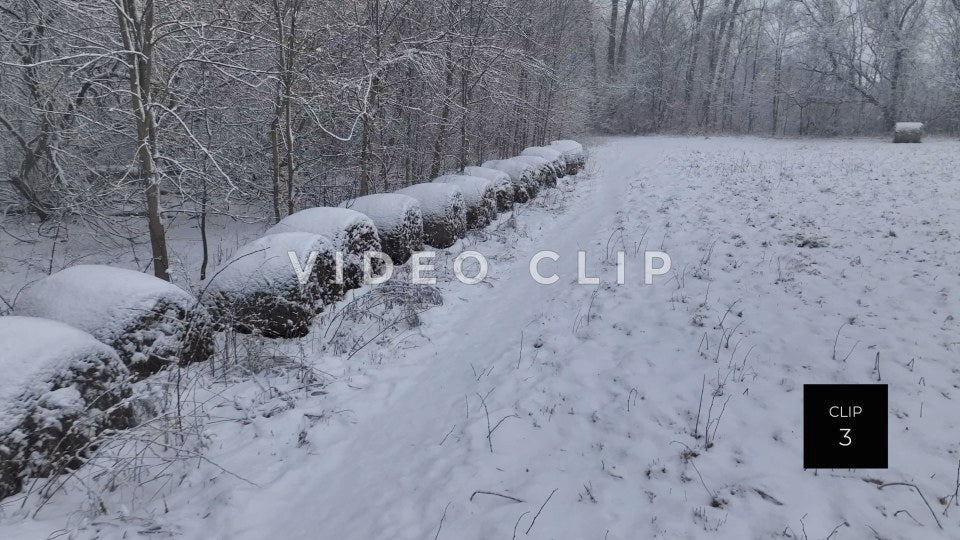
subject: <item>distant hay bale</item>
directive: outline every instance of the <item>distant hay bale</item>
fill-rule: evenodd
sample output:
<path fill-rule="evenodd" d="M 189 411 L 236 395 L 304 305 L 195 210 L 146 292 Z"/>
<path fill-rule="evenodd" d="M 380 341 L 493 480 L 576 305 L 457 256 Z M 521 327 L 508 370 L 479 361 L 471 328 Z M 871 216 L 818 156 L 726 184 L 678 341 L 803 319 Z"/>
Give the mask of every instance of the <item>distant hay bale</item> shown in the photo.
<path fill-rule="evenodd" d="M 436 183 L 423 183 L 409 186 L 395 192 L 415 198 L 420 203 L 423 219 L 423 239 L 424 243 L 436 248 L 444 249 L 451 246 L 464 236 L 466 231 L 466 206 L 463 194 L 459 187 L 450 184 Z"/>
<path fill-rule="evenodd" d="M 562 154 L 567 163 L 567 174 L 576 174 L 585 167 L 586 161 L 586 154 L 582 145 L 574 140 L 556 140 L 551 142 L 550 146 Z"/>
<path fill-rule="evenodd" d="M 540 185 L 538 173 L 535 167 L 528 162 L 514 158 L 500 160 L 490 160 L 483 163 L 481 168 L 488 168 L 500 171 L 508 175 L 514 187 L 515 202 L 520 203 L 525 203 L 535 197 L 539 191 Z"/>
<path fill-rule="evenodd" d="M 474 166 L 464 167 L 463 174 L 487 179 L 493 184 L 497 205 L 498 213 L 512 209 L 515 201 L 515 189 L 508 174 L 498 170 L 489 168 Z"/>
<path fill-rule="evenodd" d="M 896 122 L 894 129 L 894 143 L 921 143 L 923 135 L 924 124 L 919 122 Z"/>
<path fill-rule="evenodd" d="M 490 224 L 497 214 L 497 195 L 492 182 L 480 177 L 465 175 L 442 175 L 432 181 L 436 183 L 446 183 L 459 187 L 463 195 L 466 208 L 466 224 L 468 229 L 480 229 Z"/>
<path fill-rule="evenodd" d="M 378 231 L 373 221 L 363 213 L 348 208 L 328 207 L 317 207 L 307 209 L 291 214 L 269 229 L 265 234 L 273 234 L 283 232 L 306 232 L 328 237 L 333 243 L 334 249 L 342 253 L 344 261 L 344 285 L 347 290 L 360 287 L 363 283 L 363 259 L 366 252 L 381 252 L 381 244 Z M 381 272 L 379 265 L 380 259 L 372 258 L 371 262 L 377 275 Z"/>
<path fill-rule="evenodd" d="M 206 360 L 213 352 L 213 329 L 208 315 L 192 295 L 169 282 L 137 271 L 100 265 L 78 265 L 57 272 L 31 285 L 18 299 L 15 314 L 58 320 L 87 332 L 115 349 L 133 374 L 140 379 L 172 364 L 186 364 Z"/>
<path fill-rule="evenodd" d="M 0 499 L 19 492 L 26 478 L 58 475 L 81 464 L 98 434 L 108 429 L 123 429 L 133 426 L 133 413 L 126 400 L 131 396 L 130 373 L 115 351 L 86 332 L 57 321 L 32 317 L 0 316 L 0 403 Z"/>
<path fill-rule="evenodd" d="M 343 202 L 340 206 L 358 211 L 370 218 L 378 230 L 382 251 L 392 259 L 393 264 L 404 264 L 410 257 L 411 253 L 422 249 L 424 230 L 422 212 L 419 202 L 415 198 L 405 195 L 393 193 L 381 193 L 359 197 Z"/>
<path fill-rule="evenodd" d="M 307 335 L 315 317 L 326 305 L 342 297 L 343 287 L 335 283 L 334 247 L 331 240 L 323 236 L 304 232 L 288 232 L 268 235 L 242 246 L 235 255 L 213 272 L 203 285 L 203 300 L 220 323 L 231 326 L 244 333 L 258 334 L 268 338 L 293 338 Z M 315 265 L 305 284 L 300 284 L 290 252 L 296 255 L 302 270 L 306 270 L 312 254 L 316 253 Z"/>
<path fill-rule="evenodd" d="M 521 156 L 532 156 L 541 158 L 547 160 L 553 170 L 557 178 L 567 175 L 567 161 L 563 154 L 554 148 L 542 146 L 536 147 L 529 147 L 523 150 Z"/>

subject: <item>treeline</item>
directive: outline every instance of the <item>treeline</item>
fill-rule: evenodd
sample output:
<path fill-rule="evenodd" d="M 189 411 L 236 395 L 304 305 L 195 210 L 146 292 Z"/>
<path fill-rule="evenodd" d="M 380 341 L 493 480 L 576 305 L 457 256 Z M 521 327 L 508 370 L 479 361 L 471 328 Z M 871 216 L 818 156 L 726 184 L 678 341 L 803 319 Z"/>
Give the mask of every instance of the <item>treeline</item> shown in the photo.
<path fill-rule="evenodd" d="M 603 73 L 599 99 L 602 104 L 599 127 L 611 132 L 654 132 L 658 131 L 755 133 L 778 136 L 814 135 L 823 136 L 887 133 L 895 121 L 922 121 L 933 131 L 960 134 L 960 0 L 610 0 Z"/>
<path fill-rule="evenodd" d="M 403 186 L 552 140 L 584 133 L 753 133 L 771 135 L 832 135 L 881 133 L 897 120 L 924 121 L 932 131 L 960 133 L 960 0 L 154 0 L 0 0 L 0 203 L 3 211 L 29 212 L 50 225 L 79 219 L 123 243 L 147 230 L 157 275 L 166 276 L 166 231 L 170 219 L 196 219 L 203 233 L 208 216 L 220 214 L 276 221 L 298 209 Z"/>
<path fill-rule="evenodd" d="M 202 221 L 215 212 L 269 215 L 274 222 L 302 207 L 334 203 L 350 197 L 395 188 L 490 158 L 517 154 L 524 147 L 543 143 L 563 133 L 582 132 L 586 119 L 580 27 L 592 16 L 586 0 L 538 0 L 506 3 L 486 0 L 228 0 L 218 1 L 124 0 L 5 0 L 0 10 L 0 116 L 3 201 L 20 201 L 43 220 L 70 212 L 114 234 L 120 215 L 145 214 L 158 276 L 166 275 L 165 219 L 179 211 Z M 236 205 L 263 205 L 242 213 Z"/>

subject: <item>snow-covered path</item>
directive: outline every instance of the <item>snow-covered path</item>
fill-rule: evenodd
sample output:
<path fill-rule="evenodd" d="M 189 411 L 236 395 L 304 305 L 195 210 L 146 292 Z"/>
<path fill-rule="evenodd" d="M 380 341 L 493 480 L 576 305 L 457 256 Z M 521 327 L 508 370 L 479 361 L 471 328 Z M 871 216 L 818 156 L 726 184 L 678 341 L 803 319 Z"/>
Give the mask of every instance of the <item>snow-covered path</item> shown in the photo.
<path fill-rule="evenodd" d="M 46 523 L 79 527 L 78 537 L 169 532 L 179 537 L 236 539 L 515 538 L 955 538 L 960 534 L 960 508 L 951 506 L 960 451 L 960 182 L 960 145 L 950 140 L 900 146 L 878 141 L 794 141 L 649 137 L 605 140 L 593 148 L 587 173 L 520 211 L 516 226 L 462 243 L 490 259 L 490 283 L 470 287 L 441 278 L 446 303 L 423 314 L 421 325 L 348 361 L 317 358 L 317 365 L 336 377 L 321 396 L 304 396 L 273 414 L 251 417 L 242 398 L 227 399 L 210 413 L 217 418 L 243 415 L 243 422 L 217 422 L 210 426 L 209 465 L 186 471 L 176 487 L 161 497 L 142 497 L 121 510 L 124 519 L 80 520 L 55 503 L 45 513 Z M 802 384 L 871 382 L 890 384 L 890 466 L 889 470 L 802 470 Z M 553 286 L 536 285 L 527 270 L 531 256 L 540 249 L 556 251 L 561 259 L 540 263 L 544 274 L 555 268 L 561 279 Z M 643 251 L 663 250 L 672 257 L 672 272 L 644 285 Z M 587 274 L 601 277 L 600 285 L 577 284 L 577 250 L 586 251 Z M 626 252 L 625 285 L 615 284 L 617 250 Z M 911 487 L 881 485 L 886 482 L 914 482 L 937 515 Z M 9 531 L 22 538 L 31 527 Z"/>
<path fill-rule="evenodd" d="M 549 216 L 511 252 L 509 261 L 490 260 L 493 287 L 450 284 L 454 305 L 425 315 L 427 339 L 406 354 L 403 370 L 389 384 L 386 400 L 371 400 L 362 391 L 341 406 L 353 410 L 358 422 L 340 433 L 319 433 L 315 444 L 323 457 L 284 473 L 289 479 L 280 478 L 242 503 L 250 508 L 229 516 L 230 537 L 261 538 L 272 535 L 283 538 L 305 537 L 318 530 L 330 538 L 418 538 L 437 528 L 447 502 L 451 502 L 443 526 L 456 537 L 491 537 L 499 526 L 490 516 L 501 511 L 508 520 L 512 511 L 502 498 L 478 495 L 470 503 L 468 487 L 533 498 L 549 494 L 523 488 L 525 474 L 518 466 L 536 460 L 543 447 L 525 442 L 531 422 L 528 397 L 557 376 L 556 369 L 572 369 L 558 356 L 565 347 L 563 334 L 571 334 L 578 310 L 583 318 L 593 287 L 576 285 L 577 250 L 593 250 L 608 239 L 618 216 L 609 210 L 620 207 L 631 183 L 586 181 L 567 194 L 564 209 Z M 537 285 L 527 269 L 530 256 L 543 248 L 561 255 L 555 269 L 564 277 L 554 286 Z M 507 419 L 491 437 L 494 451 L 491 455 L 481 394 L 488 407 L 492 423 L 513 412 L 524 417 Z M 611 161 L 612 169 L 603 173 L 619 179 L 635 175 L 638 161 Z M 654 150 L 636 157 L 643 162 L 659 160 Z M 546 362 L 547 369 L 531 369 L 531 363 Z M 542 263 L 542 273 L 550 275 L 550 260 Z M 540 346 L 541 336 L 550 336 L 551 343 Z M 591 359 L 585 358 L 582 366 L 589 371 Z"/>

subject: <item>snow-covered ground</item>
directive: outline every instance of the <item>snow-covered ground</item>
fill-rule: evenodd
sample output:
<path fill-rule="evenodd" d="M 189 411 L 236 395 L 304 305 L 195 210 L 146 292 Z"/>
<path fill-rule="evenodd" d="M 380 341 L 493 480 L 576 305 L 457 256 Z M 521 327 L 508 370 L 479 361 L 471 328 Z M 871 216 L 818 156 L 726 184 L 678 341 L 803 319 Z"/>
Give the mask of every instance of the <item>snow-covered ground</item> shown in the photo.
<path fill-rule="evenodd" d="M 437 263 L 447 265 L 461 249 L 479 250 L 491 262 L 487 283 L 468 287 L 438 271 L 443 303 L 381 334 L 375 322 L 346 323 L 328 314 L 305 339 L 262 349 L 256 366 L 226 375 L 192 369 L 191 405 L 205 421 L 189 452 L 117 475 L 89 464 L 39 510 L 37 498 L 12 497 L 0 507 L 0 538 L 42 538 L 63 533 L 75 538 L 165 537 L 234 539 L 513 538 L 575 539 L 698 538 L 960 538 L 960 509 L 957 499 L 960 440 L 960 142 L 934 139 L 915 146 L 876 140 L 790 140 L 646 137 L 595 140 L 586 171 L 448 250 Z M 889 384 L 889 470 L 804 470 L 802 464 L 802 384 L 870 382 Z M 561 278 L 553 286 L 537 285 L 528 273 L 529 258 L 539 250 L 555 250 L 561 259 L 540 263 L 544 275 L 554 268 Z M 672 257 L 672 271 L 644 285 L 643 253 L 647 250 L 663 250 Z M 577 250 L 587 251 L 587 274 L 601 277 L 600 285 L 577 284 Z M 368 345 L 358 352 L 337 351 L 330 336 L 345 333 Z M 2 292 L 28 280 L 8 259 Z M 616 251 L 625 251 L 625 285 L 616 284 Z"/>

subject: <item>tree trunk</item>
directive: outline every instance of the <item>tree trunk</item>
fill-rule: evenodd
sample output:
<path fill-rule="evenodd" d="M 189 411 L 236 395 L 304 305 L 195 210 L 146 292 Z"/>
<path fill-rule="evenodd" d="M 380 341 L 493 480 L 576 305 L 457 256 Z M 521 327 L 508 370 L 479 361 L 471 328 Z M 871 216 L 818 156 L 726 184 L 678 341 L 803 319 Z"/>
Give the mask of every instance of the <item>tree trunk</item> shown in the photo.
<path fill-rule="evenodd" d="M 778 39 L 778 47 L 776 52 L 776 56 L 774 74 L 774 92 L 772 106 L 772 125 L 771 132 L 774 137 L 778 132 L 781 92 L 782 64 L 783 53 L 782 46 L 782 39 Z"/>
<path fill-rule="evenodd" d="M 685 127 L 689 127 L 690 116 L 689 111 L 693 96 L 693 91 L 694 77 L 699 55 L 699 47 L 702 35 L 702 20 L 705 7 L 705 0 L 698 0 L 693 13 L 694 19 L 694 29 L 691 36 L 691 47 L 690 59 L 685 76 L 684 97 L 684 107 L 681 109 L 684 113 L 683 123 Z"/>
<path fill-rule="evenodd" d="M 15 138 L 22 149 L 24 156 L 20 166 L 18 174 L 10 174 L 9 178 L 15 189 L 28 204 L 28 208 L 32 211 L 43 221 L 47 220 L 51 211 L 46 203 L 42 201 L 36 192 L 29 184 L 26 179 L 37 164 L 39 157 L 35 149 L 29 145 L 21 135 L 15 131 L 13 125 L 2 116 L 0 116 L 0 122 L 11 134 Z M 38 144 L 42 147 L 46 136 L 42 135 Z"/>
<path fill-rule="evenodd" d="M 748 123 L 747 132 L 752 134 L 754 121 L 754 109 L 756 101 L 755 89 L 758 71 L 758 63 L 760 51 L 760 38 L 763 31 L 763 17 L 766 5 L 766 1 L 764 1 L 761 6 L 760 10 L 756 37 L 754 47 L 754 54 L 752 62 L 752 72 L 749 93 L 748 116 Z"/>
<path fill-rule="evenodd" d="M 630 15 L 634 0 L 626 0 L 625 9 L 622 25 L 620 40 L 618 46 L 617 59 L 616 63 L 621 69 L 624 64 L 626 59 L 626 47 Z"/>
<path fill-rule="evenodd" d="M 733 31 L 736 20 L 736 13 L 740 6 L 741 0 L 734 0 L 730 12 L 726 17 L 726 27 L 721 29 L 721 34 L 718 40 L 722 44 L 715 75 L 711 84 L 710 97 L 706 102 L 705 119 L 705 124 L 710 125 L 710 106 L 714 109 L 714 114 L 723 114 L 717 112 L 717 101 L 722 99 L 725 85 L 727 81 L 726 73 L 726 69 L 729 62 L 730 47 L 733 39 Z M 715 129 L 717 126 L 716 119 L 713 123 Z"/>
<path fill-rule="evenodd" d="M 900 120 L 899 116 L 900 112 L 900 105 L 902 94 L 901 82 L 903 57 L 904 51 L 897 42 L 896 48 L 890 81 L 890 101 L 885 113 L 885 121 L 887 129 L 892 129 L 895 123 Z"/>
<path fill-rule="evenodd" d="M 460 105 L 461 109 L 460 130 L 460 137 L 458 167 L 460 171 L 468 165 L 469 147 L 469 142 L 467 125 L 469 117 L 469 72 L 465 65 L 461 67 L 460 88 Z"/>
<path fill-rule="evenodd" d="M 127 55 L 128 69 L 128 81 L 130 85 L 132 110 L 136 125 L 138 149 L 137 156 L 141 176 L 145 183 L 146 208 L 154 272 L 156 277 L 169 281 L 169 260 L 165 236 L 165 227 L 161 216 L 159 181 L 154 165 L 154 154 L 157 148 L 157 140 L 152 109 L 152 60 L 154 13 L 154 2 L 145 2 L 142 16 L 138 14 L 136 0 L 122 0 L 117 8 L 120 31 Z"/>
<path fill-rule="evenodd" d="M 291 99 L 289 94 L 284 96 L 284 134 L 285 160 L 287 211 L 288 215 L 294 213 L 295 209 L 295 179 L 296 169 L 294 161 L 292 120 L 291 115 Z"/>
<path fill-rule="evenodd" d="M 430 175 L 431 178 L 438 176 L 443 166 L 446 129 L 450 114 L 450 100 L 452 96 L 453 80 L 454 74 L 453 65 L 449 48 L 448 47 L 445 63 L 445 88 L 442 96 L 443 104 L 441 110 L 437 132 L 433 147 Z"/>
<path fill-rule="evenodd" d="M 616 44 L 616 33 L 618 17 L 618 0 L 611 0 L 611 14 L 608 29 L 607 59 L 608 69 L 608 75 L 612 76 L 616 70 L 615 60 Z"/>
<path fill-rule="evenodd" d="M 279 115 L 281 114 L 279 110 L 275 110 L 274 117 L 271 122 L 270 131 L 272 158 L 272 169 L 271 171 L 273 206 L 275 222 L 279 222 L 282 218 L 281 213 L 281 181 L 280 183 L 281 172 L 280 125 Z"/>
<path fill-rule="evenodd" d="M 712 24 L 712 31 L 710 36 L 706 74 L 706 89 L 702 98 L 699 122 L 700 126 L 705 128 L 708 127 L 708 119 L 716 81 L 716 71 L 718 67 L 718 60 L 721 53 L 721 43 L 724 38 L 727 25 L 727 21 L 730 16 L 728 10 L 730 0 L 724 0 L 719 20 Z"/>

